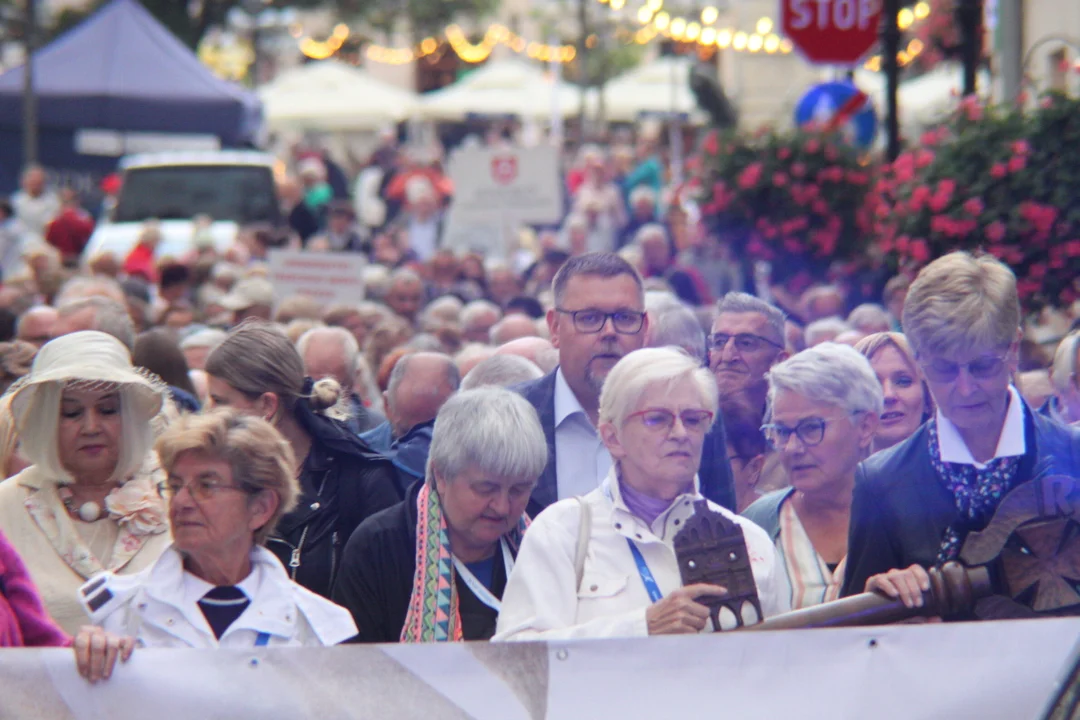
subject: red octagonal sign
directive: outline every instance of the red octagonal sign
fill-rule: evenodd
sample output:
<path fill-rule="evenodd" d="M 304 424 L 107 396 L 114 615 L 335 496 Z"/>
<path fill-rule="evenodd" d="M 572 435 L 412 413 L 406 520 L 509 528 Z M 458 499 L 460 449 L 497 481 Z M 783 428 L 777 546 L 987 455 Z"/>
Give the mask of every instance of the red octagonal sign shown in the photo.
<path fill-rule="evenodd" d="M 855 65 L 868 53 L 877 40 L 882 11 L 882 0 L 781 0 L 781 26 L 784 33 L 810 62 L 821 64 Z"/>

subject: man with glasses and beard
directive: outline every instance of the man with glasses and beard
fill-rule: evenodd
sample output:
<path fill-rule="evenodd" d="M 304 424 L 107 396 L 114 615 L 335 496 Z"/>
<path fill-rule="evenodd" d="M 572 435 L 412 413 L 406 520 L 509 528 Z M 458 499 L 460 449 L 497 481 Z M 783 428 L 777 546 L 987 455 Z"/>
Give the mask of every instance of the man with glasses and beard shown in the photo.
<path fill-rule="evenodd" d="M 515 387 L 537 410 L 549 447 L 549 461 L 532 495 L 527 511 L 531 518 L 557 500 L 586 494 L 597 488 L 609 472 L 613 461 L 597 432 L 600 391 L 609 372 L 622 357 L 646 345 L 648 322 L 644 309 L 643 281 L 635 269 L 618 255 L 606 252 L 585 254 L 568 259 L 553 279 L 555 306 L 546 314 L 552 342 L 559 352 L 559 366 L 543 378 Z M 725 507 L 734 508 L 734 490 L 721 421 L 716 423 L 706 437 L 699 477 L 702 494 Z"/>
<path fill-rule="evenodd" d="M 969 533 L 984 530 L 1007 493 L 1037 476 L 1076 476 L 1080 465 L 1080 430 L 1058 424 L 1027 407 L 1010 380 L 1018 367 L 1021 317 L 1015 276 L 1010 269 L 991 256 L 955 252 L 926 265 L 912 285 L 904 303 L 903 326 L 936 404 L 936 414 L 908 439 L 871 457 L 856 470 L 844 596 L 877 589 L 911 607 L 919 607 L 930 584 L 926 569 L 957 558 Z"/>

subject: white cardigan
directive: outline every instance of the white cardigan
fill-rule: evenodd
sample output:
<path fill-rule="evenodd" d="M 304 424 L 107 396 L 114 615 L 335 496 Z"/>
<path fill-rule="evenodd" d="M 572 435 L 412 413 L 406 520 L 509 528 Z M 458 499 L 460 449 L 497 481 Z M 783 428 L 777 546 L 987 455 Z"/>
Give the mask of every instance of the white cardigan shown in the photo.
<path fill-rule="evenodd" d="M 591 530 L 581 586 L 577 587 L 575 560 L 581 509 L 577 499 L 562 500 L 540 513 L 526 533 L 504 593 L 494 641 L 647 636 L 646 612 L 651 600 L 641 578 L 627 540 L 632 540 L 640 551 L 664 596 L 683 586 L 672 539 L 693 512 L 693 501 L 705 499 L 698 493 L 682 495 L 649 527 L 626 508 L 613 469 L 599 488 L 584 496 L 592 514 Z M 762 528 L 710 502 L 709 508 L 722 513 L 742 527 L 763 612 L 768 617 L 789 610 L 790 597 L 783 569 L 778 566 L 773 544 Z"/>
<path fill-rule="evenodd" d="M 268 635 L 266 646 L 326 646 L 340 643 L 356 635 L 356 625 L 348 611 L 298 585 L 290 579 L 276 556 L 261 546 L 252 549 L 252 574 L 241 584 L 252 602 L 217 640 L 197 603 L 200 598 L 196 596 L 183 568 L 182 556 L 170 545 L 152 567 L 136 575 L 119 577 L 106 572 L 86 583 L 79 591 L 92 622 L 114 633 L 134 636 L 142 647 L 199 648 L 252 648 L 261 632 Z"/>

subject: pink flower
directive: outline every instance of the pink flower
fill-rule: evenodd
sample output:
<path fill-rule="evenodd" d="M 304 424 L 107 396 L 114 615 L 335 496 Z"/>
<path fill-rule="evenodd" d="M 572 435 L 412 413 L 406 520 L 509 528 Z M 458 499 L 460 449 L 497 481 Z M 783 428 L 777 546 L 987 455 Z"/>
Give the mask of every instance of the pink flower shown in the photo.
<path fill-rule="evenodd" d="M 702 146 L 703 149 L 707 154 L 714 155 L 718 154 L 719 150 L 719 143 L 717 131 L 713 131 L 708 134 L 704 140 Z"/>
<path fill-rule="evenodd" d="M 149 490 L 142 483 L 130 481 L 109 493 L 104 502 L 111 516 L 115 517 L 120 525 L 128 525 L 132 535 L 145 535 L 161 533 L 167 529 L 166 510 L 164 502 L 157 493 Z"/>
<path fill-rule="evenodd" d="M 995 179 L 1004 179 L 1008 173 L 1008 168 L 1006 164 L 998 162 L 993 165 L 990 171 L 991 177 Z"/>
<path fill-rule="evenodd" d="M 917 213 L 922 211 L 929 201 L 932 195 L 930 189 L 924 185 L 920 185 L 913 190 L 911 195 L 910 206 L 912 211 Z"/>
<path fill-rule="evenodd" d="M 1012 145 L 1012 150 L 1015 155 L 1021 155 L 1025 156 L 1030 154 L 1031 150 L 1030 143 L 1024 139 L 1015 141 Z"/>
<path fill-rule="evenodd" d="M 789 181 L 788 176 L 784 173 L 780 172 L 776 172 L 773 176 L 772 181 L 774 186 L 778 188 L 786 187 Z"/>
<path fill-rule="evenodd" d="M 923 169 L 930 166 L 936 157 L 934 152 L 926 149 L 920 149 L 915 154 L 915 164 L 918 169 Z"/>
<path fill-rule="evenodd" d="M 812 154 L 817 153 L 820 149 L 820 142 L 816 139 L 812 138 L 808 140 L 805 146 L 806 152 Z"/>
<path fill-rule="evenodd" d="M 969 198 L 963 205 L 964 210 L 969 214 L 976 217 L 980 216 L 983 212 L 985 208 L 983 201 L 979 198 Z"/>
<path fill-rule="evenodd" d="M 1027 160 L 1025 156 L 1019 155 L 1014 155 L 1008 162 L 1008 170 L 1012 173 L 1017 173 L 1025 169 L 1027 164 Z"/>
<path fill-rule="evenodd" d="M 792 176 L 796 178 L 801 178 L 805 177 L 807 170 L 806 165 L 801 162 L 797 162 L 792 165 L 791 172 Z"/>
<path fill-rule="evenodd" d="M 827 160 L 831 162 L 835 162 L 838 158 L 838 153 L 835 147 L 831 144 L 825 146 L 824 154 Z"/>
<path fill-rule="evenodd" d="M 1071 258 L 1080 257 L 1080 239 L 1075 239 L 1068 241 L 1065 245 L 1065 254 Z"/>
<path fill-rule="evenodd" d="M 909 247 L 909 255 L 914 261 L 921 264 L 927 262 L 930 258 L 930 252 L 926 241 L 922 239 L 912 240 Z"/>
<path fill-rule="evenodd" d="M 964 98 L 961 102 L 961 110 L 969 121 L 976 122 L 982 120 L 984 113 L 984 109 L 976 95 L 971 95 Z"/>
<path fill-rule="evenodd" d="M 1007 229 L 1004 223 L 999 220 L 995 220 L 987 226 L 984 232 L 988 240 L 993 243 L 1001 243 L 1005 238 L 1007 233 Z"/>
<path fill-rule="evenodd" d="M 752 189 L 758 185 L 761 179 L 763 172 L 763 166 L 759 161 L 746 167 L 739 176 L 738 181 L 740 188 L 747 190 Z"/>
<path fill-rule="evenodd" d="M 777 155 L 780 160 L 786 160 L 790 158 L 791 154 L 791 149 L 786 147 L 782 147 L 778 150 Z"/>

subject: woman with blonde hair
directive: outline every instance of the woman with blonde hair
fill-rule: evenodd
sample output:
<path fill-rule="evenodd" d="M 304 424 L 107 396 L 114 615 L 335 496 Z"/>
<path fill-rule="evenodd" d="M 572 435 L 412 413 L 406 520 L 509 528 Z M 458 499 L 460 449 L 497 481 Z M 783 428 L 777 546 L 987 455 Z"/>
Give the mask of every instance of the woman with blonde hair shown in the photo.
<path fill-rule="evenodd" d="M 289 339 L 277 328 L 264 322 L 247 322 L 236 328 L 207 358 L 206 368 L 212 407 L 231 407 L 244 414 L 260 417 L 272 423 L 291 444 L 294 458 L 293 472 L 299 479 L 302 495 L 296 509 L 285 516 L 266 546 L 280 558 L 294 581 L 325 597 L 329 597 L 346 541 L 363 519 L 400 501 L 392 464 L 361 441 L 341 420 L 331 417 L 329 412 L 338 404 L 342 391 L 337 381 L 327 378 L 314 382 L 305 373 L 301 356 Z"/>
<path fill-rule="evenodd" d="M 908 438 L 933 414 L 934 408 L 932 397 L 909 343 L 903 333 L 881 332 L 867 336 L 854 345 L 855 349 L 868 359 L 881 386 L 884 394 L 884 406 L 871 452 L 877 452 L 893 446 Z"/>
<path fill-rule="evenodd" d="M 9 390 L 12 413 L 23 453 L 32 466 L 0 484 L 0 527 L 23 559 L 50 615 L 70 634 L 86 621 L 75 592 L 84 581 L 105 570 L 130 575 L 151 565 L 169 542 L 167 518 L 158 487 L 162 480 L 153 449 L 152 419 L 158 414 L 167 391 L 162 381 L 133 367 L 127 348 L 109 334 L 84 330 L 47 342 L 35 359 L 30 373 Z"/>
<path fill-rule="evenodd" d="M 339 643 L 353 636 L 357 629 L 346 611 L 291 581 L 281 563 L 263 546 L 285 514 L 295 506 L 300 490 L 293 472 L 295 462 L 290 444 L 266 421 L 227 410 L 182 417 L 162 436 L 156 445 L 168 477 L 165 486 L 174 539 L 154 565 L 133 577 L 119 580 L 109 572 L 94 578 L 80 589 L 79 596 L 95 627 L 84 627 L 75 638 L 74 647 L 80 672 L 91 681 L 108 678 L 118 655 L 126 660 L 135 646 L 185 648 L 233 648 L 311 646 L 318 647 Z"/>

